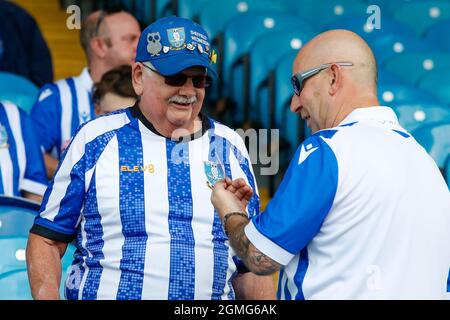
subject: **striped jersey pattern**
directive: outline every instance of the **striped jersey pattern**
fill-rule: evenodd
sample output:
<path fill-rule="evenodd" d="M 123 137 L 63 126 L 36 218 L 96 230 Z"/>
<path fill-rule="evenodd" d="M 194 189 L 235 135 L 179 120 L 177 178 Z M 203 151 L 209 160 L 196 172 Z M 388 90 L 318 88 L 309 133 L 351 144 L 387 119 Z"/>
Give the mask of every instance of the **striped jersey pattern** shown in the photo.
<path fill-rule="evenodd" d="M 5 102 L 0 102 L 0 194 L 11 196 L 22 196 L 22 191 L 30 192 L 42 196 L 47 186 L 47 179 L 43 160 L 40 148 L 33 131 L 33 127 L 31 121 L 26 113 L 17 106 L 11 103 Z"/>
<path fill-rule="evenodd" d="M 63 150 L 66 148 L 71 138 L 79 126 L 84 123 L 95 117 L 93 100 L 92 99 L 92 90 L 93 82 L 86 67 L 79 76 L 65 79 L 43 86 L 40 92 L 39 98 L 31 110 L 31 114 L 40 143 L 44 150 L 51 153 L 54 157 L 59 159 Z"/>
<path fill-rule="evenodd" d="M 66 153 L 53 181 L 46 192 L 40 214 L 36 219 L 32 231 L 52 239 L 69 242 L 75 237 L 76 249 L 73 263 L 66 285 L 66 298 L 74 299 L 235 299 L 231 282 L 233 276 L 242 264 L 229 246 L 218 216 L 210 202 L 211 191 L 206 182 L 205 161 L 223 164 L 226 175 L 234 179 L 242 176 L 257 191 L 256 184 L 249 157 L 242 139 L 231 129 L 204 116 L 202 131 L 189 141 L 176 141 L 160 136 L 143 116 L 138 107 L 134 106 L 96 119 L 83 126 L 75 136 Z M 256 191 L 248 206 L 249 217 L 259 213 L 259 197 Z"/>

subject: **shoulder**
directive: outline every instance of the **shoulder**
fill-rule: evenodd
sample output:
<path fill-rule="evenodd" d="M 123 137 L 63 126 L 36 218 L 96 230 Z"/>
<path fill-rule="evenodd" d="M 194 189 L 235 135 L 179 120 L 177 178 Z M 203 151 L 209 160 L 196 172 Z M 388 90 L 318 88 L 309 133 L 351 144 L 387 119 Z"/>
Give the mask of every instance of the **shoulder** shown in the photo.
<path fill-rule="evenodd" d="M 127 125 L 130 121 L 130 116 L 127 109 L 122 109 L 109 114 L 98 117 L 85 123 L 79 127 L 75 136 L 80 135 L 84 136 L 85 143 L 91 141 L 104 134 L 114 132 Z"/>
<path fill-rule="evenodd" d="M 14 103 L 3 101 L 4 102 L 0 102 L 0 109 L 1 107 L 5 111 L 8 116 L 9 120 L 11 120 L 15 118 L 17 118 L 17 120 L 22 119 L 28 119 L 28 114 Z"/>
<path fill-rule="evenodd" d="M 247 149 L 244 142 L 243 138 L 246 134 L 243 129 L 237 129 L 235 130 L 217 121 L 210 118 L 212 129 L 214 130 L 214 134 L 225 139 L 229 143 L 234 147 L 238 148 L 241 153 L 247 154 Z M 256 132 L 255 130 L 251 129 L 252 130 Z"/>

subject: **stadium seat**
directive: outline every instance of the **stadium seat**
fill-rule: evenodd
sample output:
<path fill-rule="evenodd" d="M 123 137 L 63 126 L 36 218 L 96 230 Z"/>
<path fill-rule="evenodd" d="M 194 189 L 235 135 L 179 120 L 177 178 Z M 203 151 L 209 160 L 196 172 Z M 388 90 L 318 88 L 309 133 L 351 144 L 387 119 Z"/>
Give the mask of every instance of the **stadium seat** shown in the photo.
<path fill-rule="evenodd" d="M 388 106 L 395 105 L 402 103 L 415 103 L 418 101 L 424 101 L 438 103 L 437 99 L 433 98 L 433 96 L 428 93 L 421 90 L 415 87 L 407 85 L 395 84 L 388 84 L 378 85 L 378 96 L 381 103 Z"/>
<path fill-rule="evenodd" d="M 438 47 L 450 53 L 450 38 L 447 34 L 450 29 L 450 19 L 444 20 L 433 25 L 427 30 L 425 34 L 425 38 L 428 42 L 433 44 L 436 47 Z"/>
<path fill-rule="evenodd" d="M 425 74 L 433 70 L 438 70 L 444 68 L 450 68 L 450 54 L 441 52 L 409 52 L 396 55 L 387 60 L 384 65 L 384 69 L 397 75 L 407 83 L 412 85 L 416 85 L 420 79 L 424 77 Z"/>
<path fill-rule="evenodd" d="M 244 111 L 242 97 L 244 96 L 242 84 L 247 79 L 249 70 L 248 54 L 251 46 L 256 40 L 276 31 L 287 30 L 301 30 L 305 28 L 305 25 L 298 17 L 284 13 L 274 12 L 276 13 L 258 11 L 260 12 L 250 12 L 238 15 L 229 22 L 224 32 L 224 55 L 222 69 L 223 92 L 226 97 L 234 98 L 238 104 L 238 108 L 235 114 L 235 122 L 242 122 L 248 113 Z"/>
<path fill-rule="evenodd" d="M 380 9 L 381 14 L 383 15 L 383 20 L 385 16 L 389 17 L 392 17 L 393 13 L 394 14 L 398 7 L 405 3 L 409 3 L 412 1 L 410 0 L 369 0 L 371 1 L 367 1 L 368 5 L 377 5 Z"/>
<path fill-rule="evenodd" d="M 449 188 L 450 190 L 450 155 L 447 159 L 445 166 L 445 172 L 444 176 L 447 183 L 447 185 Z M 449 281 L 450 279 L 450 273 L 449 275 Z"/>
<path fill-rule="evenodd" d="M 177 15 L 180 17 L 188 18 L 189 19 L 194 19 L 192 20 L 197 21 L 199 20 L 199 16 L 201 9 L 209 3 L 207 2 L 214 2 L 211 0 L 178 0 L 177 3 Z"/>
<path fill-rule="evenodd" d="M 261 10 L 269 12 L 281 12 L 285 11 L 284 7 L 270 0 L 228 0 L 226 1 L 212 1 L 204 6 L 200 12 L 200 23 L 208 33 L 211 39 L 216 38 L 225 28 L 225 27 L 230 20 L 237 15 L 242 13 Z M 242 29 L 245 29 L 243 24 Z"/>
<path fill-rule="evenodd" d="M 440 70 L 435 70 L 428 73 L 423 76 L 418 85 L 422 89 L 428 92 L 436 97 L 448 106 L 450 106 L 450 67 Z"/>
<path fill-rule="evenodd" d="M 430 155 L 434 159 L 437 164 L 439 168 L 443 169 L 450 154 L 450 122 L 437 122 L 424 125 L 419 127 L 411 133 L 420 145 L 421 144 Z"/>
<path fill-rule="evenodd" d="M 406 85 L 405 82 L 396 75 L 391 73 L 391 72 L 381 69 L 379 69 L 378 72 L 378 78 L 377 80 L 378 86 L 389 85 Z"/>
<path fill-rule="evenodd" d="M 38 89 L 32 82 L 25 78 L 11 73 L 4 72 L 0 72 L 0 101 L 7 101 L 16 104 L 28 113 L 35 102 L 37 98 L 38 94 Z"/>
<path fill-rule="evenodd" d="M 32 300 L 31 290 L 29 284 L 27 270 L 26 268 L 23 268 L 0 274 L 0 300 Z"/>
<path fill-rule="evenodd" d="M 401 36 L 410 38 L 417 37 L 414 32 L 407 26 L 397 21 L 392 20 L 387 17 L 383 16 L 381 22 L 380 29 L 376 29 L 376 28 L 367 24 L 368 15 L 359 17 L 345 17 L 339 18 L 324 27 L 322 31 L 333 29 L 345 29 L 350 30 L 356 33 L 366 40 L 370 45 L 372 41 L 381 37 L 388 34 L 393 34 Z"/>
<path fill-rule="evenodd" d="M 29 283 L 27 269 L 25 268 L 20 268 L 8 272 L 0 273 L 0 300 L 32 300 L 31 289 Z M 63 268 L 62 273 L 60 285 L 60 298 L 63 299 L 65 298 L 65 283 L 70 272 L 70 267 L 66 267 L 68 268 Z"/>
<path fill-rule="evenodd" d="M 0 246 L 1 250 L 0 261 L 0 274 L 11 271 L 26 268 L 25 252 L 28 238 L 26 237 L 0 237 Z"/>
<path fill-rule="evenodd" d="M 413 52 L 425 51 L 425 50 L 429 51 L 431 46 L 428 42 L 418 38 L 419 37 L 411 37 L 394 34 L 386 34 L 371 40 L 370 46 L 376 58 L 379 67 L 383 66 L 384 62 L 393 56 L 404 53 Z"/>
<path fill-rule="evenodd" d="M 438 1 L 416 0 L 408 3 L 404 3 L 397 8 L 394 13 L 394 18 L 399 21 L 411 27 L 418 35 L 422 35 L 429 27 L 438 22 L 445 19 L 450 19 L 450 2 L 446 1 Z"/>
<path fill-rule="evenodd" d="M 18 236 L 27 237 L 32 226 L 37 213 L 38 213 L 40 206 L 36 203 L 20 198 L 14 197 L 0 196 L 0 237 Z"/>
<path fill-rule="evenodd" d="M 404 103 L 394 104 L 392 107 L 396 113 L 399 119 L 400 124 L 408 131 L 412 131 L 422 125 L 439 121 L 450 121 L 450 108 L 438 104 L 426 102 L 421 102 L 417 101 L 413 103 Z"/>
<path fill-rule="evenodd" d="M 292 30 L 275 32 L 261 37 L 255 42 L 250 51 L 250 65 L 249 90 L 250 110 L 251 120 L 258 121 L 260 118 L 259 107 L 262 100 L 266 99 L 266 105 L 268 96 L 267 85 L 269 74 L 274 70 L 276 62 L 286 53 L 290 51 L 298 52 L 301 47 L 313 37 L 313 32 L 307 25 L 301 30 Z M 268 128 L 269 123 L 264 121 L 263 127 Z"/>
<path fill-rule="evenodd" d="M 170 0 L 155 0 L 156 2 L 156 10 L 157 18 L 173 15 L 172 8 L 172 1 Z"/>
<path fill-rule="evenodd" d="M 368 16 L 366 12 L 368 6 L 366 2 L 355 0 L 323 0 L 319 1 L 315 0 L 303 0 L 295 6 L 293 13 L 294 13 L 313 26 L 316 31 L 321 31 L 323 27 L 337 19 L 341 19 L 356 16 L 360 16 L 366 19 Z"/>

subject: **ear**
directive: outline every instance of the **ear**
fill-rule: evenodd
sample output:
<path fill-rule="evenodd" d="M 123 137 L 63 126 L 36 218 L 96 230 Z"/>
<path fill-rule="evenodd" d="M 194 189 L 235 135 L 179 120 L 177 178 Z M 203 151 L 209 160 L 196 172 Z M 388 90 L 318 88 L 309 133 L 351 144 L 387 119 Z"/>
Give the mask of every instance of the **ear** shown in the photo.
<path fill-rule="evenodd" d="M 107 48 L 108 50 L 106 43 L 99 37 L 95 37 L 90 40 L 90 46 L 92 53 L 99 57 L 99 58 L 103 58 L 105 57 L 107 53 Z"/>
<path fill-rule="evenodd" d="M 338 65 L 334 64 L 329 68 L 329 73 L 331 77 L 331 81 L 329 89 L 329 93 L 332 97 L 333 96 L 337 93 L 342 84 L 342 74 L 341 69 Z"/>
<path fill-rule="evenodd" d="M 142 96 L 144 84 L 143 83 L 143 68 L 141 64 L 139 63 L 134 63 L 132 69 L 132 81 L 133 87 L 135 91 L 138 96 Z"/>

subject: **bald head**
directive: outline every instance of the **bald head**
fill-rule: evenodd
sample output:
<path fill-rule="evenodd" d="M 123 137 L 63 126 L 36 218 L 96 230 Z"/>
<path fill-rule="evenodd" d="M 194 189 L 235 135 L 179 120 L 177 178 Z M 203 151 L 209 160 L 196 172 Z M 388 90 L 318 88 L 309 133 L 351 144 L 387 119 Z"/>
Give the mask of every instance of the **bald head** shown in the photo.
<path fill-rule="evenodd" d="M 295 60 L 293 67 L 295 73 L 301 72 L 325 63 L 336 62 L 341 62 L 345 61 L 352 62 L 355 66 L 348 71 L 349 77 L 355 84 L 367 86 L 376 89 L 377 73 L 376 62 L 373 53 L 365 41 L 355 33 L 347 30 L 332 30 L 320 34 L 307 43 L 300 51 Z"/>

